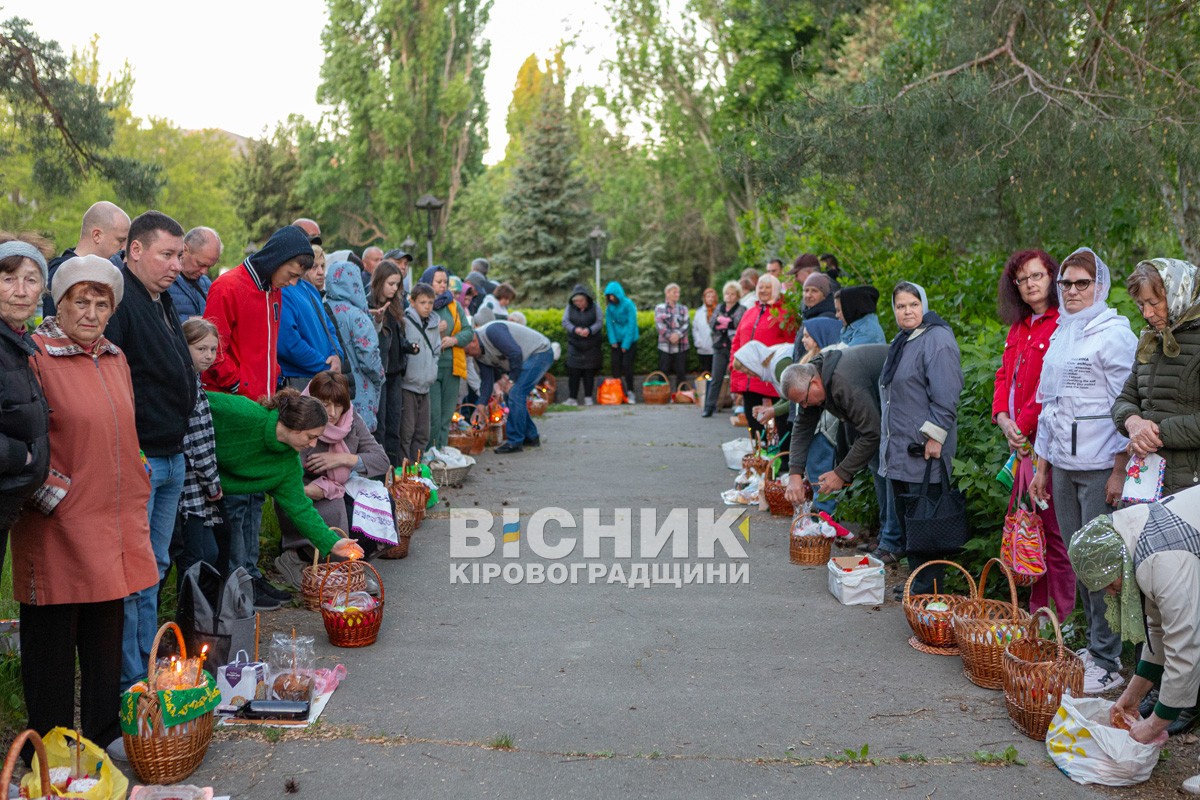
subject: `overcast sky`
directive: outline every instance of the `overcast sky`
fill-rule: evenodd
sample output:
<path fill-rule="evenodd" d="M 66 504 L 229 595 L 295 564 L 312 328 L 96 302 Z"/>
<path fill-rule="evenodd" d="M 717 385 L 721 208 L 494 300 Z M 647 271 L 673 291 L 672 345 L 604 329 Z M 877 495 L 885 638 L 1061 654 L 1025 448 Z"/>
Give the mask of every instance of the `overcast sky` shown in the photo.
<path fill-rule="evenodd" d="M 0 0 L 0 17 L 20 16 L 30 20 L 41 38 L 57 40 L 68 54 L 98 34 L 102 72 L 115 72 L 128 60 L 134 74 L 133 113 L 142 117 L 166 117 L 185 129 L 216 127 L 244 136 L 258 136 L 294 112 L 315 120 L 322 110 L 315 100 L 323 54 L 319 38 L 325 22 L 325 0 L 209 0 L 181 3 L 170 0 L 105 0 L 99 3 L 76 0 Z M 610 38 L 605 31 L 607 17 L 600 2 L 585 0 L 494 0 L 487 36 L 491 42 L 491 64 L 485 79 L 485 94 L 489 109 L 489 164 L 502 158 L 506 138 L 504 119 L 519 66 L 530 53 L 547 56 L 559 41 L 576 35 L 579 44 L 568 58 L 573 81 L 599 82 L 599 66 Z"/>

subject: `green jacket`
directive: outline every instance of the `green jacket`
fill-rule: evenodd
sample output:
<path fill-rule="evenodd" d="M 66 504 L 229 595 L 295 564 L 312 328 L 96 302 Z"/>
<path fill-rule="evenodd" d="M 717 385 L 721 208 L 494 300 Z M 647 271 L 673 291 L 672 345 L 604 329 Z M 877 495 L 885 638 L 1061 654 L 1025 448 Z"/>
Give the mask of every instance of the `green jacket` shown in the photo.
<path fill-rule="evenodd" d="M 216 442 L 216 452 L 222 488 L 226 495 L 265 493 L 272 497 L 280 510 L 287 514 L 301 533 L 324 555 L 328 555 L 339 538 L 327 525 L 316 510 L 311 499 L 304 494 L 303 472 L 298 452 L 276 438 L 277 411 L 267 409 L 245 397 L 213 392 L 208 392 Z"/>
<path fill-rule="evenodd" d="M 1134 363 L 1132 371 L 1112 407 L 1112 417 L 1121 435 L 1128 436 L 1125 421 L 1134 414 L 1158 424 L 1163 447 L 1157 452 L 1166 460 L 1163 495 L 1171 494 L 1200 483 L 1200 320 L 1174 332 L 1181 354 L 1173 359 L 1165 357 L 1160 342 L 1148 364 Z"/>

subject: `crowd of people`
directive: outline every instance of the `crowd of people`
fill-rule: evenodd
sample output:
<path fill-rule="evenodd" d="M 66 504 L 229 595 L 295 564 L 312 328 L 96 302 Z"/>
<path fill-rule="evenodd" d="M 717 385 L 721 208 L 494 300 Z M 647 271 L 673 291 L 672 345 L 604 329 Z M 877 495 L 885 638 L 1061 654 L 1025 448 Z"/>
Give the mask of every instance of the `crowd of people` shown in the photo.
<path fill-rule="evenodd" d="M 121 758 L 118 706 L 121 691 L 143 677 L 158 624 L 159 592 L 174 564 L 179 575 L 201 560 L 228 574 L 243 568 L 251 579 L 256 610 L 278 609 L 293 593 L 268 581 L 258 566 L 263 503 L 272 497 L 280 524 L 282 554 L 274 562 L 286 581 L 300 588 L 300 569 L 315 552 L 340 559 L 368 556 L 377 544 L 352 530 L 348 482 L 355 476 L 383 481 L 393 467 L 446 447 L 453 415 L 465 393 L 500 400 L 511 406 L 501 454 L 541 444 L 525 400 L 558 355 L 545 336 L 518 323 L 507 309 L 516 291 L 488 280 L 489 263 L 478 258 L 464 281 L 439 265 L 412 280 L 412 256 L 402 250 L 324 253 L 319 224 L 306 218 L 281 228 L 237 265 L 211 277 L 224 252 L 218 232 L 202 225 L 186 231 L 173 218 L 152 209 L 132 218 L 112 202 L 98 202 L 85 213 L 78 242 L 56 257 L 50 242 L 36 235 L 0 233 L 0 559 L 11 535 L 14 596 L 19 603 L 23 680 L 30 727 L 43 734 L 57 726 L 74 727 L 77 658 L 82 734 Z"/>

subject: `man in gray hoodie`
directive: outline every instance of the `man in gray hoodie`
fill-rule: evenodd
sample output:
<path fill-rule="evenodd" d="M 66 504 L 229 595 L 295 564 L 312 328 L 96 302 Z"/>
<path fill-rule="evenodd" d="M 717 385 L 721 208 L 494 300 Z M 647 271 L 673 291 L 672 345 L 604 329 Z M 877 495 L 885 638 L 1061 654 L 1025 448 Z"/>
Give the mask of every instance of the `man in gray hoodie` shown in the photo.
<path fill-rule="evenodd" d="M 494 451 L 500 454 L 521 452 L 525 446 L 536 447 L 540 445 L 540 435 L 528 412 L 526 403 L 528 396 L 554 361 L 554 353 L 549 339 L 531 328 L 507 321 L 496 320 L 475 329 L 474 339 L 464 348 L 467 355 L 475 359 L 480 373 L 480 406 L 485 407 L 491 396 L 495 380 L 506 373 L 513 383 L 508 395 L 509 416 L 506 426 L 506 441 Z M 477 408 L 476 415 L 484 413 L 484 408 Z"/>

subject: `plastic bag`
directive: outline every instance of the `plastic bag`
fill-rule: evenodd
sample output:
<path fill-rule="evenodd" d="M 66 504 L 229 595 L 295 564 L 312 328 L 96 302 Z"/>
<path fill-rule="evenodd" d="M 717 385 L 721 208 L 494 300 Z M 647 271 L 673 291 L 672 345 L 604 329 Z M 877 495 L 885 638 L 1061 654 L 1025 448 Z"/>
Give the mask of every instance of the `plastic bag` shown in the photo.
<path fill-rule="evenodd" d="M 727 467 L 732 470 L 738 471 L 742 469 L 742 458 L 754 451 L 754 445 L 748 437 L 743 437 L 726 442 L 722 444 L 722 450 Z"/>
<path fill-rule="evenodd" d="M 312 699 L 314 692 L 315 641 L 313 636 L 294 636 L 277 631 L 272 637 L 269 659 L 271 670 L 271 698 L 278 700 L 307 702 Z"/>
<path fill-rule="evenodd" d="M 128 780 L 120 770 L 115 769 L 106 752 L 86 738 L 79 737 L 79 771 L 98 781 L 90 790 L 80 793 L 68 792 L 64 793 L 52 792 L 50 796 L 61 796 L 91 800 L 124 800 L 129 786 Z M 77 740 L 75 732 L 62 727 L 56 727 L 47 733 L 43 740 L 50 769 L 61 767 L 76 769 Z M 22 779 L 21 786 L 31 798 L 45 795 L 40 786 L 40 771 L 35 757 L 33 770 Z"/>
<path fill-rule="evenodd" d="M 626 399 L 621 380 L 617 378 L 609 378 L 604 380 L 599 388 L 597 395 L 597 402 L 601 405 L 617 405 L 625 403 Z"/>
<path fill-rule="evenodd" d="M 1113 786 L 1129 786 L 1147 781 L 1158 761 L 1162 744 L 1147 745 L 1134 740 L 1129 732 L 1109 725 L 1109 710 L 1115 703 L 1099 698 L 1075 698 L 1065 694 L 1047 733 L 1046 745 L 1049 756 L 1062 772 L 1077 783 Z"/>

